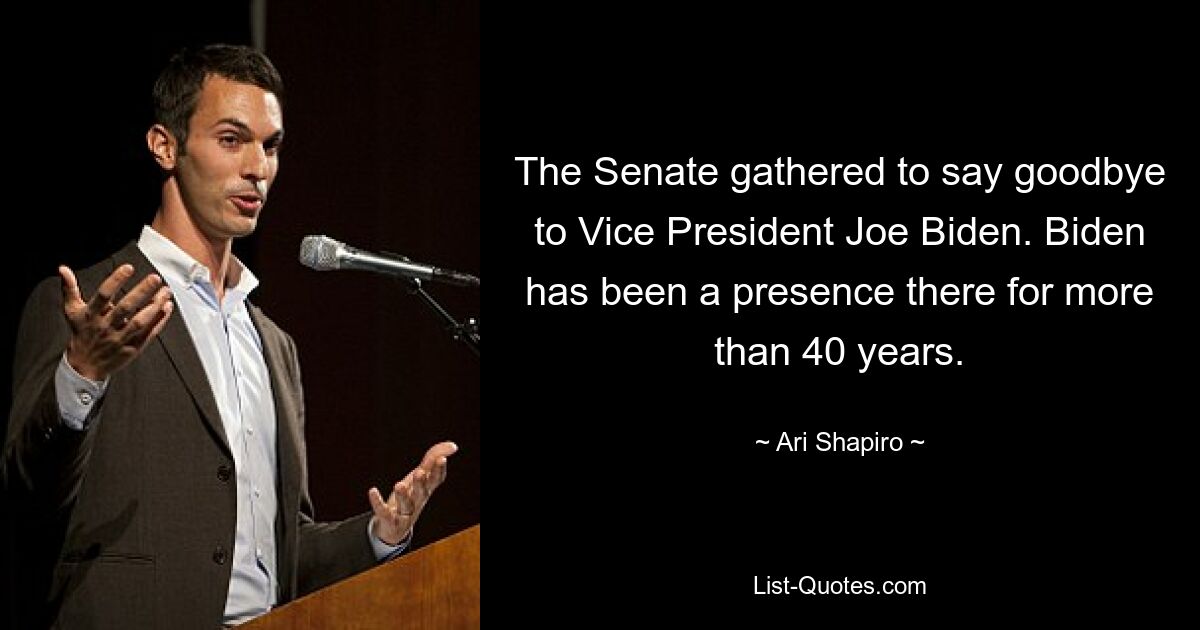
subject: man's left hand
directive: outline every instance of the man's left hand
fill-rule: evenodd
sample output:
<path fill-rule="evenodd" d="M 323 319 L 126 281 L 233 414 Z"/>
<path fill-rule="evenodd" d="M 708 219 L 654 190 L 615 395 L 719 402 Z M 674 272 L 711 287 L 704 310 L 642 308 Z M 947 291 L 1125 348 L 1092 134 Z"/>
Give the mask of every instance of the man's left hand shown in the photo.
<path fill-rule="evenodd" d="M 373 534 L 380 540 L 390 545 L 397 545 L 408 535 L 433 491 L 445 480 L 447 468 L 447 458 L 457 452 L 457 446 L 451 442 L 442 442 L 430 448 L 419 465 L 393 486 L 391 494 L 385 503 L 378 488 L 372 487 L 367 494 L 375 515 Z"/>

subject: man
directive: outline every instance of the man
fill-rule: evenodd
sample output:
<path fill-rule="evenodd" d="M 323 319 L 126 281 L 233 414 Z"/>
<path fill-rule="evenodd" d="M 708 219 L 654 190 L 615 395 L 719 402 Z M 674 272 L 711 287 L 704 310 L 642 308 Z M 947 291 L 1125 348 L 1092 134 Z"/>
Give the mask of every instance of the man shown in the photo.
<path fill-rule="evenodd" d="M 67 267 L 37 287 L 24 310 L 14 362 L 14 401 L 4 451 L 4 484 L 22 515 L 22 546 L 31 580 L 44 580 L 46 596 L 35 623 L 74 628 L 214 628 L 238 623 L 403 551 L 428 497 L 444 479 L 453 443 L 439 443 L 384 498 L 375 487 L 368 491 L 369 512 L 340 523 L 315 523 L 307 490 L 302 387 L 294 342 L 247 299 L 259 280 L 230 253 L 232 240 L 253 233 L 278 168 L 283 131 L 280 76 L 266 57 L 246 47 L 212 46 L 174 56 L 155 84 L 156 122 L 147 133 L 147 146 L 163 172 L 161 205 L 140 238 L 104 261 L 77 274 Z"/>

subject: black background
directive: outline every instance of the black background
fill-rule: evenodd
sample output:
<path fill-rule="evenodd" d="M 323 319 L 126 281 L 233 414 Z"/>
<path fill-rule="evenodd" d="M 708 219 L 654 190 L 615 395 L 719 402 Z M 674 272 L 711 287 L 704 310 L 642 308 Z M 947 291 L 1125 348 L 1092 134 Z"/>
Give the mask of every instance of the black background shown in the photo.
<path fill-rule="evenodd" d="M 489 277 L 499 303 L 505 406 L 521 412 L 487 431 L 490 438 L 527 453 L 518 465 L 490 471 L 489 501 L 504 508 L 503 559 L 533 560 L 541 571 L 529 598 L 562 600 L 594 621 L 700 623 L 715 618 L 784 623 L 921 620 L 960 624 L 996 619 L 1143 620 L 1167 613 L 1188 582 L 1179 568 L 1184 547 L 1188 424 L 1183 381 L 1195 352 L 1182 315 L 1190 299 L 1191 161 L 1180 92 L 1180 56 L 1163 30 L 1170 19 L 1103 27 L 1033 20 L 1001 25 L 994 16 L 844 16 L 685 10 L 518 13 L 507 8 L 499 26 L 485 19 L 485 196 L 489 250 L 505 252 Z M 856 217 L 906 224 L 914 238 L 904 248 L 666 247 L 667 216 L 728 223 L 778 216 L 781 222 L 832 222 L 845 230 Z M 724 292 L 722 307 L 700 307 L 696 288 L 705 283 L 889 282 L 902 298 L 890 307 L 762 307 L 734 316 Z M 777 187 L 738 195 L 728 191 L 728 167 L 735 162 L 772 162 L 781 155 L 805 163 L 888 161 L 887 187 Z M 1136 190 L 1079 186 L 1016 194 L 1011 176 L 1016 163 L 1089 163 L 1097 157 L 1166 167 L 1166 184 Z M 714 163 L 722 182 L 712 187 L 599 186 L 591 180 L 594 160 L 605 155 L 624 163 Z M 753 578 L 797 578 L 927 581 L 924 597 L 753 595 Z M 1029 248 L 918 246 L 922 215 L 1021 224 Z M 927 442 L 897 454 L 868 456 L 772 452 L 782 431 L 818 433 L 898 435 Z M 1145 247 L 1055 248 L 1040 246 L 1045 215 L 1144 225 Z M 950 343 L 963 366 L 880 367 L 860 376 L 853 343 Z M 903 305 L 903 282 L 912 275 L 939 283 L 988 282 L 998 289 L 990 307 L 913 308 Z M 1064 307 L 1061 300 L 1067 282 L 1149 283 L 1156 295 L 1148 307 Z M 619 283 L 687 283 L 687 307 L 601 307 L 600 277 Z M 716 367 L 712 343 L 725 335 L 743 343 L 788 343 L 791 367 Z M 587 247 L 577 217 L 653 225 L 659 237 L 650 247 Z M 519 155 L 581 165 L 585 177 L 576 187 L 522 186 Z M 941 186 L 940 165 L 949 162 L 1005 163 L 995 192 Z M 526 307 L 526 277 L 541 283 L 587 283 L 590 301 L 583 307 Z M 1010 276 L 1057 285 L 1048 307 L 1008 307 L 1006 283 Z M 848 357 L 841 367 L 814 367 L 798 357 L 813 337 L 844 339 Z M 900 157 L 931 166 L 929 184 L 900 188 L 893 166 Z M 567 225 L 568 245 L 537 247 L 535 218 Z M 489 576 L 507 570 L 489 553 Z"/>

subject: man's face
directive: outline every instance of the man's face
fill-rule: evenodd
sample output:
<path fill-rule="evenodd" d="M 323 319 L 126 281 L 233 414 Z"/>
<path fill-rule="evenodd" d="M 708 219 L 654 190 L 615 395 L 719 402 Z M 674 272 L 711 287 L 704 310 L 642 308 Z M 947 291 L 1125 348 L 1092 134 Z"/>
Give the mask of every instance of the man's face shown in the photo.
<path fill-rule="evenodd" d="M 212 74 L 205 80 L 195 111 L 190 120 L 185 154 L 178 156 L 176 175 L 182 197 L 189 214 L 199 230 L 210 239 L 230 239 L 252 234 L 278 168 L 278 154 L 283 134 L 281 108 L 275 95 L 256 86 L 232 81 Z"/>

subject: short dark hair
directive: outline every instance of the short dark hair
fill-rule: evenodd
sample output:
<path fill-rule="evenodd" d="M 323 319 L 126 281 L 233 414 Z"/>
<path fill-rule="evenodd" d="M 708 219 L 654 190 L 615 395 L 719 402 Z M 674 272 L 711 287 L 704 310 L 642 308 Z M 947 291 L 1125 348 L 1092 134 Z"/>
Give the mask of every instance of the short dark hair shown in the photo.
<path fill-rule="evenodd" d="M 250 47 L 237 45 L 213 44 L 195 50 L 184 49 L 173 55 L 155 82 L 153 93 L 156 122 L 165 126 L 177 138 L 179 155 L 185 154 L 189 120 L 195 111 L 204 82 L 212 74 L 234 81 L 254 85 L 274 94 L 283 103 L 283 83 L 280 74 L 264 54 Z"/>

